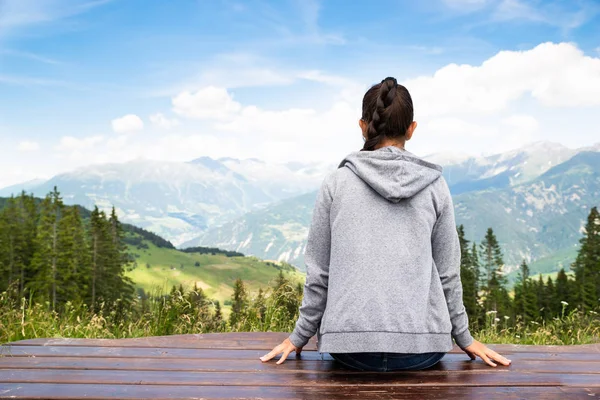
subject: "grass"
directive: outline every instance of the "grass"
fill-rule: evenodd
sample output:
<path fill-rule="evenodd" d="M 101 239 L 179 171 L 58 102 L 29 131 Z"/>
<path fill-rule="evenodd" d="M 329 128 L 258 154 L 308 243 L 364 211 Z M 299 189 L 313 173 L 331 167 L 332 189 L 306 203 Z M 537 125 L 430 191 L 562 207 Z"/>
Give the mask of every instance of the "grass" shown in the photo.
<path fill-rule="evenodd" d="M 146 299 L 135 299 L 131 306 L 123 307 L 117 304 L 109 308 L 102 305 L 99 311 L 93 313 L 85 304 L 75 304 L 68 302 L 60 313 L 50 310 L 49 303 L 37 303 L 25 298 L 16 301 L 6 292 L 0 293 L 0 344 L 26 339 L 63 337 L 74 338 L 127 338 L 232 331 L 291 331 L 294 327 L 302 296 L 298 286 L 287 281 L 278 287 L 271 286 L 264 291 L 265 297 L 251 296 L 233 327 L 224 317 L 217 317 L 214 305 L 208 298 L 198 299 L 198 292 L 175 292 L 165 296 L 154 293 Z"/>
<path fill-rule="evenodd" d="M 236 325 L 232 327 L 225 321 L 215 321 L 214 309 L 210 301 L 198 308 L 192 304 L 189 297 L 178 292 L 171 296 L 152 296 L 143 304 L 138 300 L 120 316 L 113 311 L 103 309 L 93 314 L 85 305 L 68 304 L 61 314 L 49 310 L 48 304 L 32 304 L 26 299 L 22 299 L 17 303 L 5 293 L 0 293 L 0 344 L 24 339 L 60 337 L 79 338 L 122 338 L 234 331 L 275 331 L 292 332 L 297 318 L 297 312 L 302 297 L 295 285 L 287 284 L 278 289 L 270 288 L 262 302 L 254 297 Z M 471 333 L 483 343 L 500 343 L 542 345 L 574 345 L 600 342 L 600 322 L 599 313 L 592 311 L 585 313 L 574 311 L 544 322 L 517 323 L 511 327 L 507 320 L 498 321 L 490 311 L 485 328 Z"/>
<path fill-rule="evenodd" d="M 147 249 L 129 246 L 130 253 L 135 254 L 136 266 L 127 270 L 127 275 L 150 296 L 147 300 L 135 299 L 133 305 L 115 313 L 119 307 L 103 308 L 92 313 L 86 305 L 67 303 L 62 313 L 50 312 L 48 304 L 34 304 L 28 299 L 13 300 L 7 293 L 0 293 L 0 344 L 24 339 L 58 337 L 81 338 L 123 338 L 232 331 L 275 331 L 292 332 L 302 297 L 296 283 L 304 281 L 305 275 L 298 271 L 251 257 L 227 257 L 221 254 L 186 253 L 171 249 L 159 248 L 146 241 Z M 472 333 L 474 337 L 485 343 L 502 343 L 544 345 L 574 345 L 600 342 L 600 319 L 598 313 L 574 311 L 548 321 L 510 324 L 508 320 L 499 321 L 490 313 L 485 327 Z M 243 280 L 250 295 L 250 303 L 235 326 L 230 326 L 227 320 L 229 307 L 223 306 L 223 319 L 216 318 L 213 300 L 230 301 L 234 282 L 238 277 Z M 209 298 L 200 305 L 194 304 L 190 296 L 176 291 L 172 296 L 163 296 L 181 284 L 188 293 L 196 283 Z M 276 289 L 272 286 L 282 268 L 288 283 Z M 266 289 L 266 297 L 260 300 L 255 297 L 259 288 Z"/>
<path fill-rule="evenodd" d="M 575 310 L 567 314 L 563 313 L 562 317 L 557 317 L 547 321 L 538 322 L 534 321 L 525 324 L 519 321 L 513 326 L 509 326 L 507 320 L 496 322 L 493 314 L 488 313 L 488 320 L 485 327 L 476 333 L 477 339 L 484 343 L 536 345 L 570 345 L 600 343 L 600 318 L 598 312 L 592 311 L 585 313 Z"/>
<path fill-rule="evenodd" d="M 148 249 L 139 249 L 129 245 L 129 252 L 134 254 L 137 266 L 126 273 L 135 283 L 136 287 L 141 288 L 148 293 L 153 292 L 168 293 L 172 287 L 182 285 L 187 290 L 192 290 L 195 284 L 202 288 L 209 297 L 223 303 L 230 298 L 233 292 L 234 281 L 238 278 L 242 279 L 251 293 L 257 292 L 259 288 L 263 288 L 279 274 L 280 266 L 273 262 L 266 262 L 253 257 L 227 257 L 221 254 L 209 254 L 187 253 L 171 249 L 159 248 L 148 242 L 144 242 L 148 245 Z M 294 269 L 290 270 L 284 268 L 283 272 L 287 279 L 293 282 L 303 282 L 306 275 Z"/>

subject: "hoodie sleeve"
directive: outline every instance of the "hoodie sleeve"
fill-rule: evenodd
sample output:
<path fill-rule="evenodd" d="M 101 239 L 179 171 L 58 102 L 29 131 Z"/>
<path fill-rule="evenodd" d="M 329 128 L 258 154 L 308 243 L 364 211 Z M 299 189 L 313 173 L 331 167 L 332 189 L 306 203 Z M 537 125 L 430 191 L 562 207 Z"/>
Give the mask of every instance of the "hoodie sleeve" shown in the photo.
<path fill-rule="evenodd" d="M 437 219 L 432 230 L 432 246 L 433 258 L 439 274 L 444 292 L 452 326 L 452 336 L 459 347 L 464 348 L 470 345 L 473 340 L 468 327 L 468 317 L 463 302 L 463 291 L 460 276 L 461 253 L 459 240 L 455 220 L 453 204 L 448 185 L 442 175 L 440 185 L 440 192 L 438 192 Z"/>
<path fill-rule="evenodd" d="M 330 207 L 332 202 L 329 181 L 333 175 L 329 175 L 323 182 L 319 191 L 313 213 L 311 225 L 309 229 L 305 254 L 305 261 L 307 272 L 299 318 L 296 323 L 295 328 L 289 338 L 292 343 L 299 348 L 305 346 L 311 337 L 315 335 L 320 324 L 326 306 L 328 286 L 331 236 L 330 223 Z"/>

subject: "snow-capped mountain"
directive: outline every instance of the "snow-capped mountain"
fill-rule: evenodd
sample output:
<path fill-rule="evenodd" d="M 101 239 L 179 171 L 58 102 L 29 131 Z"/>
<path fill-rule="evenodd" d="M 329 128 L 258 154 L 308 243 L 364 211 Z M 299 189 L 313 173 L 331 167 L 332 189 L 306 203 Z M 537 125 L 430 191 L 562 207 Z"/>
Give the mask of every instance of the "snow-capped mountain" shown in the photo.
<path fill-rule="evenodd" d="M 478 187 L 477 179 L 454 182 L 454 188 L 462 182 L 468 181 L 473 190 L 466 190 L 453 195 L 457 224 L 464 224 L 469 240 L 480 241 L 489 226 L 494 229 L 503 248 L 508 273 L 524 259 L 532 263 L 532 272 L 558 270 L 561 266 L 568 267 L 575 254 L 582 227 L 590 208 L 598 203 L 600 196 L 600 153 L 592 147 L 572 151 L 559 145 L 537 142 L 528 147 L 503 154 L 473 160 L 471 165 L 478 167 L 481 174 Z M 185 245 L 211 245 L 255 255 L 262 258 L 288 261 L 304 270 L 303 258 L 307 235 L 316 196 L 314 192 L 281 201 L 266 208 L 249 213 L 222 226 L 209 229 L 207 233 Z M 493 188 L 492 173 L 495 169 L 497 176 L 503 176 L 503 184 Z M 519 178 L 521 174 L 534 177 L 522 183 Z M 446 166 L 445 170 L 453 168 Z"/>
<path fill-rule="evenodd" d="M 507 187 L 528 181 L 542 174 L 551 168 L 567 160 L 584 149 L 570 149 L 560 144 L 546 141 L 538 141 L 514 150 L 487 156 L 471 157 L 466 158 L 451 154 L 439 153 L 424 158 L 432 161 L 439 160 L 444 167 L 444 174 L 453 194 L 463 193 L 478 190 Z"/>

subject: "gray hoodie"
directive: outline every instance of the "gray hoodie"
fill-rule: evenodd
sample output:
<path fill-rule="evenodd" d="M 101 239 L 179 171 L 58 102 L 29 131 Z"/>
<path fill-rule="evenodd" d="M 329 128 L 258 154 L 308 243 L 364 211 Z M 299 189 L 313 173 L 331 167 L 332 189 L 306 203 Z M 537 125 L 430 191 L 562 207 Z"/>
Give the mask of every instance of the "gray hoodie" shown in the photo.
<path fill-rule="evenodd" d="M 317 333 L 318 351 L 331 353 L 370 352 L 423 353 L 449 351 L 453 346 L 452 337 L 462 349 L 471 344 L 473 339 L 468 328 L 468 319 L 463 303 L 460 276 L 460 250 L 451 195 L 440 166 L 426 161 L 405 150 L 391 145 L 372 151 L 359 151 L 349 154 L 334 171 L 325 178 L 318 193 L 309 230 L 305 255 L 307 274 L 300 314 L 290 338 L 295 346 L 302 347 Z"/>

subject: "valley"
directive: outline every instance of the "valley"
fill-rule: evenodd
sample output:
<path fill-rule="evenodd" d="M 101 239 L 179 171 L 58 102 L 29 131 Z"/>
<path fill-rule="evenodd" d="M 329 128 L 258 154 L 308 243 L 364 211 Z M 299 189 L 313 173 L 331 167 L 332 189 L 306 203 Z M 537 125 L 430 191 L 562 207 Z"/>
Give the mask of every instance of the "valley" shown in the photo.
<path fill-rule="evenodd" d="M 264 259 L 286 261 L 303 272 L 305 244 L 317 190 L 324 176 L 335 169 L 336 163 L 312 163 L 292 162 L 285 164 L 267 163 L 257 159 L 212 158 L 204 156 L 186 163 L 139 160 L 121 164 L 94 165 L 56 176 L 46 181 L 32 181 L 0 190 L 0 195 L 9 195 L 24 189 L 42 197 L 56 184 L 62 190 L 66 204 L 80 204 L 89 208 L 95 205 L 106 210 L 114 204 L 121 220 L 160 234 L 180 248 L 195 246 L 216 247 L 255 256 Z M 600 194 L 600 144 L 574 149 L 553 142 L 539 141 L 508 152 L 483 156 L 448 153 L 430 154 L 422 158 L 440 164 L 453 196 L 457 224 L 464 224 L 467 240 L 479 241 L 487 228 L 492 227 L 497 234 L 505 256 L 505 271 L 511 278 L 523 258 L 530 264 L 532 273 L 552 273 L 563 267 L 568 268 L 578 250 L 578 240 L 586 216 Z M 141 253 L 139 258 L 152 265 L 151 252 Z"/>

